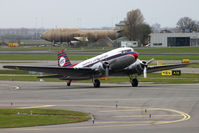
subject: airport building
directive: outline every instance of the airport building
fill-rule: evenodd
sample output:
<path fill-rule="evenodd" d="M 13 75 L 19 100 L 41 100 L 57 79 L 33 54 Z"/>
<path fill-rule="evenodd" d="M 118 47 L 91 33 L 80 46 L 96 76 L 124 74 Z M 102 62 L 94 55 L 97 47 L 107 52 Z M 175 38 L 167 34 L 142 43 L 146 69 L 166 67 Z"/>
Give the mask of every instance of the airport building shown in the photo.
<path fill-rule="evenodd" d="M 171 47 L 188 46 L 199 46 L 199 32 L 195 33 L 152 33 L 149 35 L 150 39 L 150 46 L 153 47 Z"/>

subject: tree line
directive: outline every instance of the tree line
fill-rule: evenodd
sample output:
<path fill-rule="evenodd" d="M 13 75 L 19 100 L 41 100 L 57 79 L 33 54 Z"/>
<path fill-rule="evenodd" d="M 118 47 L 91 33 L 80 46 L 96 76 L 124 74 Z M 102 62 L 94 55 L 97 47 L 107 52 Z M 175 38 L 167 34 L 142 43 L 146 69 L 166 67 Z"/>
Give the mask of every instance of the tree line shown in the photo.
<path fill-rule="evenodd" d="M 144 17 L 140 10 L 138 9 L 134 10 L 132 10 L 128 12 L 125 20 L 124 21 L 125 24 L 124 25 L 122 32 L 123 36 L 125 36 L 130 40 L 134 41 L 138 41 L 139 44 L 147 44 L 148 42 L 148 35 L 151 33 L 155 32 L 159 32 L 161 31 L 161 27 L 158 23 L 151 26 L 144 21 Z M 187 17 L 183 17 L 178 20 L 178 21 L 175 28 L 174 27 L 175 31 L 180 32 L 199 32 L 199 21 L 193 20 L 191 18 Z"/>

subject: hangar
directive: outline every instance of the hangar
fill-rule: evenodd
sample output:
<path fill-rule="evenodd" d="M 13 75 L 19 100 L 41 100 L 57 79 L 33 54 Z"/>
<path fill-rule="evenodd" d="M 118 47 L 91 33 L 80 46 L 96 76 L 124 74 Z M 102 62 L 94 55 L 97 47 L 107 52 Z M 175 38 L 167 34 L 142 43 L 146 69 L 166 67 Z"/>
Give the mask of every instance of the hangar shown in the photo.
<path fill-rule="evenodd" d="M 171 47 L 188 46 L 199 46 L 199 32 L 195 33 L 151 33 L 150 36 L 150 46 L 153 47 Z"/>

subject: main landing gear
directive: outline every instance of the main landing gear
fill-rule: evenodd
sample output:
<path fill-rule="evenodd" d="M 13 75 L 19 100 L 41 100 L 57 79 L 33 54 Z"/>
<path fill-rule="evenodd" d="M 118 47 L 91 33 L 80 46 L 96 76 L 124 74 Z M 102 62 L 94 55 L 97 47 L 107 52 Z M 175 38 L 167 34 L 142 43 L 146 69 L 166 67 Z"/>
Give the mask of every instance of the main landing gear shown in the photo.
<path fill-rule="evenodd" d="M 137 76 L 133 77 L 134 76 L 130 75 L 129 74 L 130 80 L 132 87 L 138 87 L 138 83 Z"/>
<path fill-rule="evenodd" d="M 71 81 L 73 80 L 68 80 L 67 82 L 67 86 L 70 86 L 71 85 Z"/>
<path fill-rule="evenodd" d="M 99 88 L 100 86 L 100 80 L 98 79 L 93 79 L 93 85 L 95 88 Z"/>

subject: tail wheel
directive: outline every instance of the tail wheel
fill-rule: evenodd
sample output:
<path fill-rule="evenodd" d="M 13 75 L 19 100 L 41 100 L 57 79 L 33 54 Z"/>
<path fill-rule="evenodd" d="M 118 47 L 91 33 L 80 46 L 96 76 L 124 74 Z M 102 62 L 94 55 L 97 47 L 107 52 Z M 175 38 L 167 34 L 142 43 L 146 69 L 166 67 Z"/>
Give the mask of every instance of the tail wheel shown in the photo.
<path fill-rule="evenodd" d="M 100 80 L 96 79 L 93 81 L 93 84 L 95 88 L 99 88 L 100 86 Z"/>
<path fill-rule="evenodd" d="M 132 88 L 133 87 L 137 87 L 138 85 L 138 81 L 135 77 L 135 79 L 131 79 Z"/>

